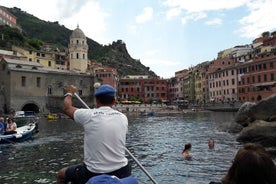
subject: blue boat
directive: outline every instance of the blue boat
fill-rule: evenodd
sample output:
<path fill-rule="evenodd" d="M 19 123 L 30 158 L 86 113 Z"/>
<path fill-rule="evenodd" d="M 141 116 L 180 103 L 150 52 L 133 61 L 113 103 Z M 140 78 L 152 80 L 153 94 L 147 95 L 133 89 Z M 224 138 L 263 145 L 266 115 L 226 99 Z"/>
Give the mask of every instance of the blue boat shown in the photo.
<path fill-rule="evenodd" d="M 16 133 L 5 135 L 0 135 L 0 144 L 14 143 L 21 142 L 22 142 L 31 138 L 34 134 L 38 133 L 38 124 L 37 122 L 33 122 L 26 125 L 19 127 L 16 129 Z"/>

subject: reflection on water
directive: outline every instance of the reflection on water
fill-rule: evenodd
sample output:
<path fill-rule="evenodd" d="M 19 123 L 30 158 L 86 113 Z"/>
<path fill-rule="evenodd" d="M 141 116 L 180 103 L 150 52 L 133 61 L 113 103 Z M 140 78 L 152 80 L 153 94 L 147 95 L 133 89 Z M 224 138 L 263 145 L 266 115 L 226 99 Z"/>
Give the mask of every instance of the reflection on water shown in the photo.
<path fill-rule="evenodd" d="M 205 184 L 211 181 L 219 181 L 226 172 L 237 150 L 240 145 L 235 141 L 235 135 L 224 132 L 223 127 L 229 123 L 234 117 L 234 113 L 191 113 L 193 114 L 177 115 L 162 117 L 129 117 L 129 132 L 127 138 L 127 147 L 130 151 L 158 183 L 163 184 L 177 184 L 181 183 L 190 184 L 194 183 Z M 34 139 L 24 143 L 5 145 L 0 145 L 0 177 L 1 183 L 56 183 L 56 172 L 62 167 L 82 162 L 83 152 L 82 128 L 68 119 L 49 122 L 46 120 L 42 119 L 40 125 L 40 132 L 36 135 Z M 130 158 L 133 168 L 133 175 L 137 177 L 142 183 L 152 183 L 142 170 Z M 184 160 L 181 156 L 184 144 L 189 142 L 192 144 L 191 154 L 193 158 L 192 160 Z M 209 137 L 213 137 L 215 141 L 215 150 L 209 150 L 208 145 Z"/>

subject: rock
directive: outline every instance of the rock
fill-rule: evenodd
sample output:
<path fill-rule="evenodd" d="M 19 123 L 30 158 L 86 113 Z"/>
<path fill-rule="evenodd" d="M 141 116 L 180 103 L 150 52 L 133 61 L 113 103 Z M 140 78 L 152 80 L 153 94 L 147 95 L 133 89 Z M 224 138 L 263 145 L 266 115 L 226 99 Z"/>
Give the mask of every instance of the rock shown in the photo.
<path fill-rule="evenodd" d="M 246 103 L 242 104 L 237 113 L 235 119 L 236 122 L 244 127 L 248 126 L 249 124 L 255 120 L 255 116 L 254 115 L 251 111 L 251 108 L 255 106 L 256 104 L 257 103 L 249 102 L 244 102 Z"/>
<path fill-rule="evenodd" d="M 257 103 L 250 102 L 246 102 L 243 104 L 242 104 L 237 113 L 235 119 L 235 121 L 245 127 L 256 120 L 275 121 L 276 119 L 276 94 L 274 94 L 269 97 L 260 101 Z"/>
<path fill-rule="evenodd" d="M 263 120 L 268 121 L 274 117 L 275 117 L 276 113 L 276 94 L 274 94 L 269 97 L 265 99 L 258 102 L 255 106 L 251 107 L 250 111 L 254 114 L 255 118 L 255 119 L 259 120 Z"/>
<path fill-rule="evenodd" d="M 226 127 L 223 127 L 224 130 L 230 133 L 235 133 L 233 134 L 238 133 L 243 129 L 243 126 L 235 122 L 229 122 L 224 126 Z"/>
<path fill-rule="evenodd" d="M 268 122 L 261 120 L 257 120 L 249 126 L 244 128 L 243 129 L 240 133 L 238 137 L 237 136 L 237 141 L 245 143 L 250 142 L 258 143 L 266 147 L 275 147 L 276 145 L 276 122 Z"/>

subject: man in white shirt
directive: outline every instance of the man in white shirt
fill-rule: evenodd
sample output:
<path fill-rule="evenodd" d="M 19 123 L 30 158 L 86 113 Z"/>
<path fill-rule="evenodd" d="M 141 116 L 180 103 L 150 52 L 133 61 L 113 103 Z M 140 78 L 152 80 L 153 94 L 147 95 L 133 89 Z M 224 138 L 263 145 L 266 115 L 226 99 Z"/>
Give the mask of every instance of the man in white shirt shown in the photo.
<path fill-rule="evenodd" d="M 98 88 L 95 93 L 97 108 L 91 109 L 78 109 L 72 105 L 72 97 L 77 90 L 75 86 L 71 85 L 67 87 L 64 102 L 64 113 L 74 120 L 77 123 L 81 124 L 84 129 L 84 163 L 77 165 L 64 168 L 58 171 L 57 179 L 57 183 L 86 183 L 91 177 L 103 174 L 114 175 L 120 178 L 131 176 L 131 168 L 125 155 L 125 149 L 126 135 L 128 128 L 128 118 L 122 113 L 111 108 L 115 103 L 115 91 L 113 87 L 109 85 L 103 85 Z"/>

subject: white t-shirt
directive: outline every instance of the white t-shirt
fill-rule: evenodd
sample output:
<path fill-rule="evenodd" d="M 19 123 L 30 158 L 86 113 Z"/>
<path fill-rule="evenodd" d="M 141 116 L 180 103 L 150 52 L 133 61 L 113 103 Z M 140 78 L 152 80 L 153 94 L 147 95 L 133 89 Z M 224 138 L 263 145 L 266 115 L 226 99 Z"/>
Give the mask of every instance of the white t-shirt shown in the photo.
<path fill-rule="evenodd" d="M 76 110 L 74 114 L 74 118 L 75 122 L 82 124 L 84 128 L 84 162 L 86 165 L 88 170 L 95 173 L 106 173 L 114 171 L 118 169 L 127 165 L 128 161 L 125 155 L 125 147 L 126 135 L 128 128 L 128 120 L 126 116 L 122 113 L 111 108 L 112 107 L 104 106 L 103 107 L 92 109 L 80 109 Z"/>

